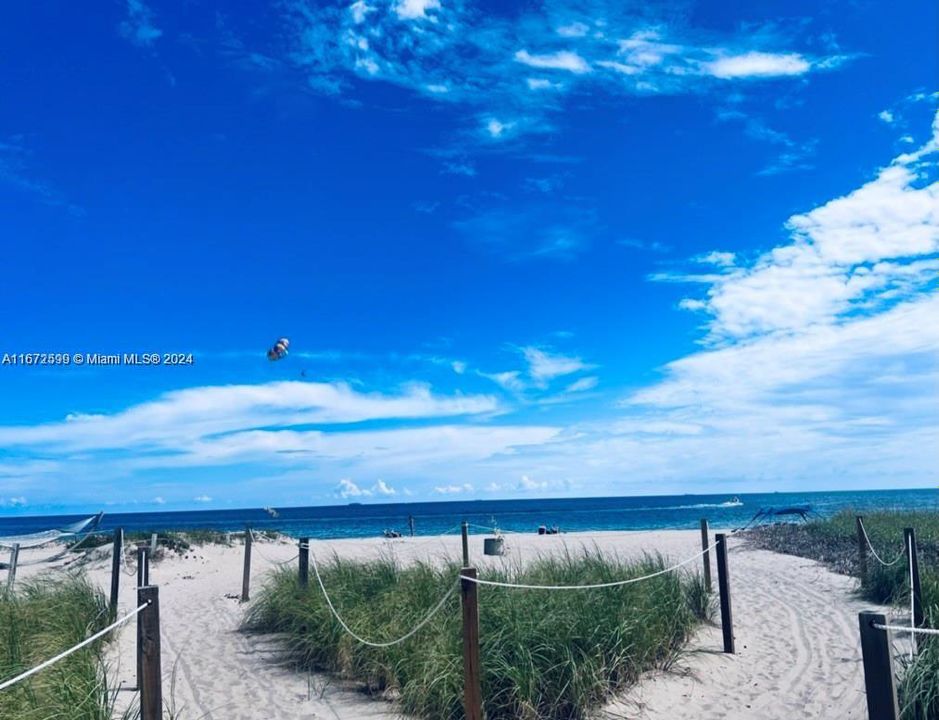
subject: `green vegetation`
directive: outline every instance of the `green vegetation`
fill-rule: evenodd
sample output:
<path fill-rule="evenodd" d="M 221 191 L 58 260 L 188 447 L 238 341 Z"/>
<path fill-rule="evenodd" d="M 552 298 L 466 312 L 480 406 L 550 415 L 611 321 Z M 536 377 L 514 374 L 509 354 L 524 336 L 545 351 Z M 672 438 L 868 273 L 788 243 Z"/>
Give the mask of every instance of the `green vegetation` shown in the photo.
<path fill-rule="evenodd" d="M 863 514 L 865 527 L 871 543 L 884 562 L 890 563 L 904 551 L 904 527 L 915 528 L 926 622 L 927 627 L 939 628 L 939 511 L 882 511 Z M 829 518 L 802 524 L 777 525 L 760 528 L 748 534 L 749 539 L 760 547 L 810 558 L 826 563 L 838 572 L 859 576 L 856 512 L 845 510 Z M 923 720 L 939 718 L 939 644 L 935 638 L 920 638 L 918 656 L 904 669 L 900 690 L 902 716 L 903 720 Z M 867 581 L 858 590 L 863 597 L 879 604 L 897 604 L 906 609 L 909 603 L 909 568 L 905 555 L 897 562 L 886 568 L 871 556 L 868 561 Z"/>
<path fill-rule="evenodd" d="M 708 614 L 711 602 L 700 579 L 669 574 L 619 588 L 559 592 L 479 587 L 480 632 L 483 696 L 488 719 L 582 718 L 615 692 L 629 686 L 645 670 L 670 665 L 700 619 Z M 426 718 L 462 718 L 463 674 L 460 601 L 458 592 L 418 635 L 397 646 L 378 649 L 359 644 L 343 631 L 330 613 L 313 576 L 308 590 L 299 589 L 294 571 L 275 572 L 250 610 L 245 626 L 248 631 L 280 633 L 287 655 L 302 668 L 333 673 L 362 683 L 370 691 L 398 697 L 402 712 Z M 367 639 L 380 642 L 395 639 L 414 626 L 454 584 L 460 567 L 452 562 L 442 567 L 419 563 L 402 567 L 388 559 L 365 562 L 334 559 L 321 565 L 323 580 L 337 609 L 352 629 Z M 639 576 L 664 568 L 664 559 L 656 557 L 628 564 L 592 550 L 581 554 L 539 559 L 527 567 L 484 571 L 486 579 L 535 584 L 588 584 Z"/>
<path fill-rule="evenodd" d="M 173 552 L 184 555 L 196 546 L 214 544 L 229 546 L 242 542 L 243 532 L 228 532 L 210 529 L 197 529 L 182 530 L 161 530 L 158 534 L 158 548 L 166 552 Z M 113 542 L 113 533 L 96 532 L 81 543 L 85 547 L 103 545 L 109 542 Z M 149 544 L 152 536 L 152 531 L 131 531 L 125 533 L 124 541 L 131 544 L 144 543 Z M 267 540 L 276 540 L 281 536 L 276 531 L 266 530 L 253 530 L 255 536 Z"/>
<path fill-rule="evenodd" d="M 0 593 L 0 680 L 13 677 L 77 644 L 110 623 L 105 598 L 82 577 L 68 576 L 19 582 L 15 593 Z M 105 638 L 103 638 L 28 679 L 0 693 L 0 716 L 5 720 L 112 720 L 112 706 L 107 690 L 103 659 Z"/>

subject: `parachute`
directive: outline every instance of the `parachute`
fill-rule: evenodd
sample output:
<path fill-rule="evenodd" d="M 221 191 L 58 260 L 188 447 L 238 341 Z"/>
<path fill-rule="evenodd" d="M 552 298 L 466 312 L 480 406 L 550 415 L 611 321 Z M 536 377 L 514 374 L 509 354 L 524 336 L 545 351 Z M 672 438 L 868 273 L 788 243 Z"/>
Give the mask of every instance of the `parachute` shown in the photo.
<path fill-rule="evenodd" d="M 271 348 L 267 352 L 267 358 L 271 361 L 281 360 L 288 355 L 289 339 L 284 337 L 277 340 Z"/>

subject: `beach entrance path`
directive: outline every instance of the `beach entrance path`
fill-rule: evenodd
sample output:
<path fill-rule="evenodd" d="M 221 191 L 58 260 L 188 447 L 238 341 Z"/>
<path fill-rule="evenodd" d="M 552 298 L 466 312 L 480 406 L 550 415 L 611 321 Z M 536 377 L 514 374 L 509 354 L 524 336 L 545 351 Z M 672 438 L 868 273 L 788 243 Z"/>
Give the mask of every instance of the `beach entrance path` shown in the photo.
<path fill-rule="evenodd" d="M 704 627 L 692 638 L 685 653 L 669 672 L 649 674 L 631 691 L 603 709 L 602 715 L 633 720 L 788 720 L 792 717 L 849 720 L 867 720 L 856 615 L 871 604 L 853 598 L 854 579 L 834 574 L 810 560 L 747 548 L 743 540 L 731 537 L 729 562 L 733 595 L 737 655 L 723 655 L 720 627 Z M 172 556 L 151 565 L 151 581 L 160 587 L 163 653 L 164 697 L 176 720 L 381 720 L 399 717 L 393 704 L 372 698 L 320 675 L 302 673 L 283 663 L 273 637 L 245 635 L 238 630 L 246 606 L 240 602 L 243 548 L 209 545 L 193 548 L 186 557 Z M 486 564 L 523 562 L 540 554 L 595 547 L 627 557 L 657 551 L 679 560 L 701 550 L 698 531 L 656 531 L 652 532 L 611 532 L 547 536 L 507 534 L 505 558 L 482 558 L 482 537 L 471 537 L 471 555 L 484 577 Z M 345 557 L 372 558 L 381 553 L 392 553 L 402 561 L 460 556 L 459 536 L 435 538 L 355 539 L 311 543 L 319 558 L 335 552 Z M 109 651 L 112 685 L 124 684 L 117 697 L 119 710 L 133 699 L 135 680 L 135 632 L 132 624 L 125 626 Z M 258 542 L 253 553 L 252 593 L 256 595 L 274 562 L 289 561 L 297 554 L 295 543 Z M 89 565 L 90 577 L 107 591 L 110 562 L 106 557 Z M 134 608 L 133 575 L 122 577 L 121 612 Z M 24 577 L 38 568 L 24 568 Z M 699 560 L 688 567 L 700 569 Z"/>
<path fill-rule="evenodd" d="M 652 720 L 691 718 L 698 720 L 788 720 L 792 718 L 846 719 L 868 720 L 857 621 L 858 612 L 873 605 L 854 597 L 855 580 L 832 573 L 818 563 L 801 558 L 742 547 L 742 540 L 731 540 L 730 567 L 737 655 L 723 655 L 720 627 L 703 628 L 689 644 L 687 652 L 669 672 L 648 675 L 622 699 L 607 706 L 608 716 Z"/>
<path fill-rule="evenodd" d="M 185 558 L 173 557 L 151 564 L 150 582 L 159 586 L 160 600 L 164 704 L 174 720 L 380 720 L 398 717 L 391 704 L 342 686 L 325 676 L 299 672 L 288 664 L 284 664 L 273 637 L 243 634 L 239 629 L 246 605 L 240 602 L 243 548 L 209 545 L 193 548 Z M 135 630 L 132 624 L 124 629 L 110 652 L 112 687 L 121 684 L 117 706 L 118 712 L 133 699 L 135 683 Z M 286 560 L 297 553 L 293 546 L 265 543 L 262 551 L 271 559 Z M 259 591 L 263 576 L 273 565 L 255 552 L 252 591 Z M 121 610 L 133 608 L 133 577 L 122 577 Z M 107 571 L 95 569 L 92 573 L 104 587 Z"/>

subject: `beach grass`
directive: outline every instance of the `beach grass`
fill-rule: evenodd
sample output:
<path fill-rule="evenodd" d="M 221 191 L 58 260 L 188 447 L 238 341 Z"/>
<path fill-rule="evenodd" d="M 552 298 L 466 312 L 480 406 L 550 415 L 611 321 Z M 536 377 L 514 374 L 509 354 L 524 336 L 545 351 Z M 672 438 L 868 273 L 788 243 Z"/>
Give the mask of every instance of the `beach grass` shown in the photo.
<path fill-rule="evenodd" d="M 614 693 L 634 683 L 641 672 L 673 663 L 698 622 L 709 614 L 710 598 L 699 578 L 669 573 L 640 583 L 615 588 L 580 591 L 522 590 L 481 586 L 479 590 L 480 646 L 485 713 L 490 720 L 583 718 Z M 391 648 L 371 648 L 357 642 L 343 631 L 329 612 L 314 576 L 307 590 L 299 589 L 295 570 L 275 571 L 246 615 L 245 630 L 279 634 L 286 656 L 304 670 L 324 671 L 360 683 L 368 691 L 397 699 L 403 713 L 425 718 L 462 718 L 463 688 L 462 632 L 459 591 L 454 593 L 439 613 L 415 637 Z M 367 639 L 381 642 L 396 638 L 415 625 L 457 581 L 458 563 L 401 565 L 388 558 L 370 561 L 352 561 L 335 557 L 319 563 L 323 581 L 336 607 L 351 628 Z M 539 559 L 527 565 L 481 570 L 481 576 L 491 580 L 552 585 L 597 583 L 649 574 L 666 566 L 663 557 L 649 557 L 629 563 L 590 550 Z"/>
<path fill-rule="evenodd" d="M 884 563 L 893 563 L 886 567 L 872 557 L 867 560 L 867 580 L 858 586 L 861 597 L 879 604 L 893 604 L 903 609 L 909 608 L 909 569 L 904 546 L 904 528 L 915 528 L 926 626 L 939 629 L 939 512 L 920 510 L 863 512 L 843 510 L 831 517 L 802 524 L 784 524 L 762 527 L 748 533 L 750 541 L 764 548 L 815 559 L 842 573 L 859 576 L 860 572 L 856 525 L 856 515 L 861 514 L 871 544 Z M 899 692 L 902 720 L 923 720 L 939 718 L 939 643 L 933 638 L 924 638 L 919 643 L 919 650 L 914 660 L 904 668 Z"/>
<path fill-rule="evenodd" d="M 109 623 L 108 609 L 104 597 L 82 576 L 72 575 L 65 578 L 38 578 L 20 582 L 13 593 L 0 592 L 0 680 L 15 676 L 77 644 Z M 105 639 L 103 638 L 26 680 L 0 692 L 0 718 L 7 720 L 111 720 L 113 708 L 107 689 L 103 656 Z"/>

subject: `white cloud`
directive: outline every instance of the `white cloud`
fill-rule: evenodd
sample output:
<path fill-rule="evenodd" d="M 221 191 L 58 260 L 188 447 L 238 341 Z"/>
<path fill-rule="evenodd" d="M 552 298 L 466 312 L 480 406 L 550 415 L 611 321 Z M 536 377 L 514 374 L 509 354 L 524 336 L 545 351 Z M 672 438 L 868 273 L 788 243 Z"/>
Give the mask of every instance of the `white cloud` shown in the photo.
<path fill-rule="evenodd" d="M 349 6 L 349 10 L 352 15 L 354 23 L 359 24 L 364 23 L 369 12 L 375 12 L 375 8 L 370 6 L 363 0 L 358 0 Z"/>
<path fill-rule="evenodd" d="M 528 365 L 528 374 L 536 385 L 543 386 L 555 378 L 590 369 L 594 366 L 583 362 L 579 357 L 569 356 L 553 353 L 538 347 L 528 346 L 520 349 Z"/>
<path fill-rule="evenodd" d="M 728 268 L 724 274 L 704 279 L 711 283 L 705 303 L 713 318 L 710 325 L 712 341 L 777 331 L 800 331 L 819 323 L 826 324 L 859 312 L 867 313 L 916 294 L 934 280 L 939 259 L 939 182 L 924 183 L 923 159 L 936 150 L 935 138 L 917 152 L 902 155 L 862 187 L 803 214 L 793 216 L 787 223 L 792 241 L 763 254 L 751 267 Z"/>
<path fill-rule="evenodd" d="M 395 11 L 400 19 L 411 20 L 424 19 L 428 18 L 428 11 L 433 10 L 439 10 L 441 5 L 439 0 L 400 0 L 395 6 Z"/>
<path fill-rule="evenodd" d="M 486 129 L 490 136 L 494 138 L 500 137 L 507 128 L 505 124 L 496 119 L 492 118 L 487 121 L 486 125 Z"/>
<path fill-rule="evenodd" d="M 888 110 L 883 110 L 878 114 L 878 118 L 882 121 L 887 124 L 891 124 L 895 121 L 895 117 L 893 113 Z"/>
<path fill-rule="evenodd" d="M 544 78 L 527 78 L 526 82 L 529 89 L 535 91 L 544 90 L 559 89 L 563 87 L 560 83 L 553 82 Z"/>
<path fill-rule="evenodd" d="M 11 497 L 0 497 L 0 507 L 9 508 L 22 507 L 28 505 L 27 499 L 22 496 L 15 496 Z"/>
<path fill-rule="evenodd" d="M 574 52 L 568 51 L 560 51 L 551 54 L 533 55 L 526 50 L 520 50 L 514 55 L 517 61 L 525 65 L 536 68 L 562 70 L 577 74 L 590 72 L 590 66 L 581 56 Z"/>
<path fill-rule="evenodd" d="M 162 497 L 161 496 L 157 496 L 152 499 L 153 504 L 161 505 L 166 504 L 166 500 Z"/>
<path fill-rule="evenodd" d="M 532 479 L 527 475 L 522 475 L 517 486 L 517 489 L 528 492 L 538 490 L 545 489 L 549 486 L 547 481 L 537 481 Z"/>
<path fill-rule="evenodd" d="M 370 490 L 361 488 L 349 478 L 341 478 L 336 489 L 336 494 L 340 497 L 344 499 L 351 497 L 366 497 L 372 494 Z"/>
<path fill-rule="evenodd" d="M 733 267 L 736 261 L 736 254 L 732 252 L 713 251 L 697 256 L 693 259 L 700 263 L 713 265 L 722 268 L 728 268 Z"/>
<path fill-rule="evenodd" d="M 384 480 L 380 479 L 376 482 L 374 488 L 375 492 L 380 495 L 387 496 L 393 496 L 397 494 L 395 489 L 389 485 L 384 481 Z"/>
<path fill-rule="evenodd" d="M 398 395 L 357 392 L 344 383 L 333 384 L 285 381 L 256 385 L 205 386 L 169 392 L 156 399 L 110 415 L 73 414 L 67 421 L 33 426 L 0 426 L 0 445 L 21 447 L 52 445 L 61 450 L 87 450 L 113 448 L 157 448 L 164 445 L 175 446 L 204 437 L 264 427 L 281 428 L 304 424 L 339 424 L 385 419 L 452 417 L 493 412 L 499 405 L 494 398 L 482 396 L 435 397 L 424 385 L 411 385 Z"/>
<path fill-rule="evenodd" d="M 588 391 L 593 389 L 598 385 L 599 379 L 594 376 L 589 376 L 577 380 L 567 386 L 564 390 L 565 393 L 575 393 Z"/>
<path fill-rule="evenodd" d="M 522 378 L 520 371 L 505 371 L 494 373 L 478 373 L 483 377 L 488 378 L 507 390 L 515 392 L 521 391 L 526 388 L 526 384 Z"/>
<path fill-rule="evenodd" d="M 845 57 L 806 57 L 797 48 L 819 46 L 811 35 L 793 40 L 767 30 L 754 37 L 752 33 L 689 27 L 674 22 L 666 10 L 651 8 L 642 23 L 612 0 L 598 0 L 587 13 L 559 12 L 550 5 L 533 5 L 518 14 L 486 13 L 469 4 L 414 0 L 368 5 L 358 1 L 344 12 L 329 4 L 287 0 L 288 26 L 293 34 L 292 50 L 285 60 L 306 71 L 308 86 L 328 94 L 355 92 L 360 80 L 388 83 L 434 101 L 463 105 L 470 124 L 496 109 L 514 124 L 511 134 L 498 126 L 467 127 L 464 136 L 482 142 L 543 132 L 553 127 L 547 117 L 563 111 L 565 95 L 588 87 L 592 95 L 698 94 L 710 84 L 725 83 L 759 77 L 793 77 L 838 68 Z M 551 78 L 531 77 L 531 67 L 551 74 Z M 563 73 L 564 84 L 545 84 Z M 690 41 L 707 35 L 707 45 Z M 771 43 L 779 52 L 764 51 Z M 525 85 L 534 92 L 518 93 Z"/>
<path fill-rule="evenodd" d="M 434 486 L 434 492 L 438 494 L 460 494 L 473 492 L 474 488 L 472 484 L 468 483 L 465 483 L 461 485 L 451 484 L 452 485 Z"/>
<path fill-rule="evenodd" d="M 451 362 L 451 367 L 454 372 L 459 375 L 463 375 L 466 371 L 468 366 L 466 362 L 462 361 L 455 360 Z"/>
<path fill-rule="evenodd" d="M 584 37 L 589 31 L 589 26 L 581 22 L 576 21 L 569 24 L 558 27 L 557 30 L 558 35 L 569 38 L 577 38 Z"/>
<path fill-rule="evenodd" d="M 127 19 L 120 26 L 121 35 L 134 44 L 143 47 L 150 47 L 164 32 L 155 26 L 153 11 L 141 0 L 127 0 Z"/>
<path fill-rule="evenodd" d="M 212 501 L 212 497 L 207 495 L 203 494 L 195 497 L 192 499 L 196 502 L 203 503 L 207 503 Z"/>
<path fill-rule="evenodd" d="M 617 73 L 625 75 L 636 75 L 642 73 L 642 68 L 617 61 L 606 60 L 602 60 L 595 63 L 600 67 L 612 70 Z"/>
<path fill-rule="evenodd" d="M 811 71 L 811 63 L 801 55 L 797 53 L 790 53 L 778 54 L 752 51 L 737 55 L 722 57 L 704 64 L 704 71 L 720 79 L 759 78 L 801 75 Z"/>

